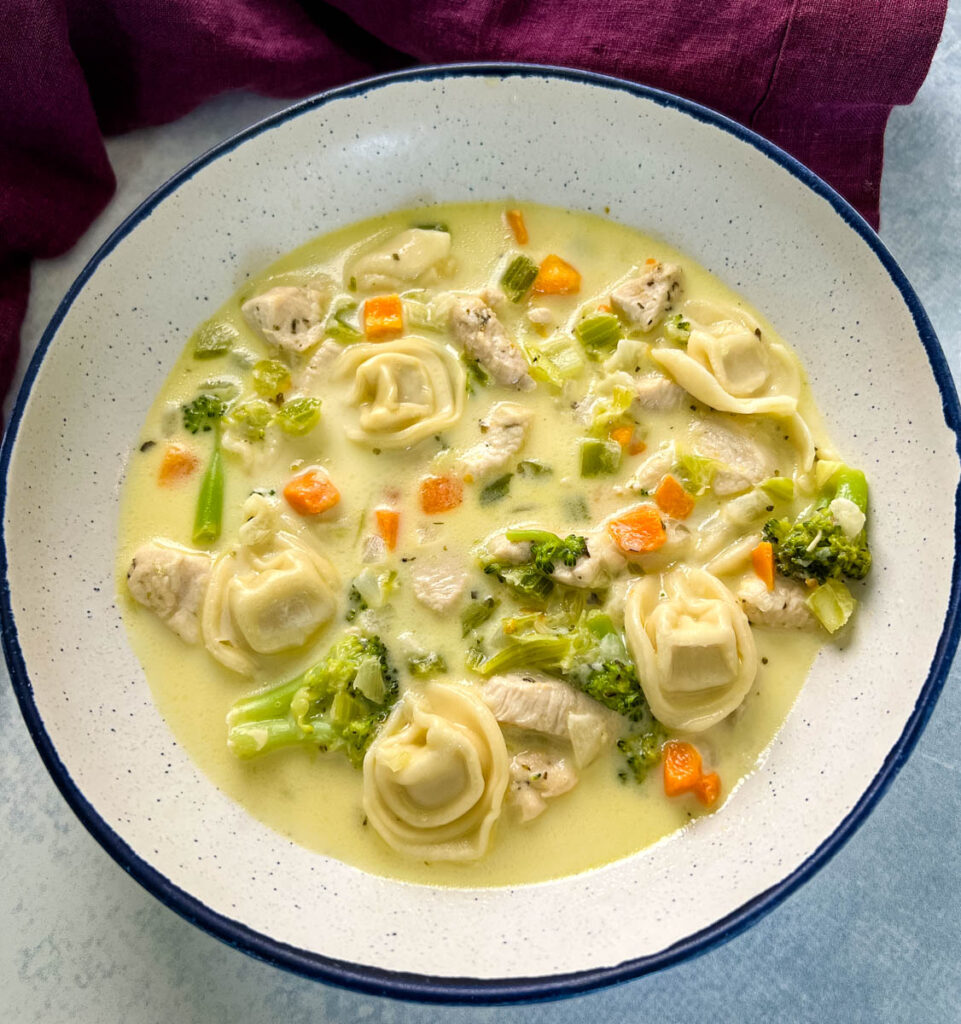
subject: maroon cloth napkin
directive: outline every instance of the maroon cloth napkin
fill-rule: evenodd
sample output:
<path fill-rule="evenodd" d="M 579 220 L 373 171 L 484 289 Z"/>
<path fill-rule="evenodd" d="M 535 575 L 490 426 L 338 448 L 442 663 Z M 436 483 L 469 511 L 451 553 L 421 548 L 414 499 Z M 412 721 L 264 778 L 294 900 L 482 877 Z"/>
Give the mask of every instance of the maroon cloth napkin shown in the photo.
<path fill-rule="evenodd" d="M 675 92 L 722 111 L 770 138 L 825 178 L 877 227 L 884 130 L 892 105 L 910 102 L 923 81 L 940 35 L 947 0 L 602 0 L 338 0 L 331 4 L 270 0 L 8 0 L 0 5 L 0 399 L 13 376 L 29 285 L 30 259 L 60 255 L 72 245 L 106 204 L 115 187 L 102 136 L 174 120 L 214 94 L 243 88 L 283 97 L 300 96 L 366 75 L 416 63 L 505 60 L 562 65 L 609 73 Z"/>

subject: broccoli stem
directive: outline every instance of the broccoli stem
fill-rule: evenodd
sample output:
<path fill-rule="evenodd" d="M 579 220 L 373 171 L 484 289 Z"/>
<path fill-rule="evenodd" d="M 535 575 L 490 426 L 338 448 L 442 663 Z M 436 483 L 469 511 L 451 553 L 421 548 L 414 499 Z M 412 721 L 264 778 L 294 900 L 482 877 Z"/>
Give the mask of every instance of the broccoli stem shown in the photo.
<path fill-rule="evenodd" d="M 835 491 L 832 498 L 845 498 L 855 503 L 866 516 L 868 509 L 868 487 L 865 475 L 862 471 L 846 466 L 841 466 L 833 476 L 832 482 L 835 486 Z"/>
<path fill-rule="evenodd" d="M 487 676 L 503 671 L 520 668 L 542 668 L 555 667 L 561 664 L 570 652 L 571 642 L 568 637 L 553 635 L 544 635 L 515 641 L 482 662 L 476 669 L 480 674 Z"/>
<path fill-rule="evenodd" d="M 221 533 L 224 492 L 224 473 L 220 445 L 219 427 L 216 432 L 212 456 L 201 483 L 196 509 L 193 534 L 194 543 L 210 543 L 217 539 Z"/>
<path fill-rule="evenodd" d="M 535 529 L 508 529 L 505 534 L 507 540 L 512 543 L 531 542 L 544 542 L 557 544 L 561 543 L 561 538 L 557 535 L 548 531 Z"/>

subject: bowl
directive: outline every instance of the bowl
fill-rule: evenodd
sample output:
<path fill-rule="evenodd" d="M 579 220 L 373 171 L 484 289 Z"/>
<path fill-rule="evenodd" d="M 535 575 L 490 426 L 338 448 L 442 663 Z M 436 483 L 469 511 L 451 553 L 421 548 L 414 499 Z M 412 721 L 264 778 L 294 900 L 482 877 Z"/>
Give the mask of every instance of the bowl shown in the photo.
<path fill-rule="evenodd" d="M 942 351 L 914 292 L 877 236 L 840 196 L 778 148 L 714 112 L 662 92 L 593 74 L 518 64 L 421 68 L 362 82 L 309 99 L 239 134 L 184 169 L 146 201 L 105 243 L 70 289 L 44 335 L 19 396 L 2 448 L 2 631 L 5 654 L 24 717 L 45 763 L 68 803 L 110 854 L 143 885 L 184 917 L 250 954 L 312 977 L 374 993 L 435 1001 L 514 1001 L 571 994 L 652 971 L 726 940 L 776 905 L 831 857 L 864 819 L 909 753 L 934 705 L 958 642 L 957 519 L 959 405 Z M 378 213 L 436 200 L 527 199 L 600 213 L 663 237 L 713 272 L 767 314 L 800 354 L 828 426 L 852 461 L 867 469 L 875 498 L 871 532 L 876 566 L 851 635 L 821 651 L 801 695 L 761 763 L 720 812 L 645 851 L 606 867 L 549 883 L 505 889 L 432 889 L 379 878 L 298 847 L 249 816 L 202 775 L 171 736 L 124 635 L 113 574 L 119 488 L 145 412 L 193 328 L 251 273 L 312 236 Z"/>

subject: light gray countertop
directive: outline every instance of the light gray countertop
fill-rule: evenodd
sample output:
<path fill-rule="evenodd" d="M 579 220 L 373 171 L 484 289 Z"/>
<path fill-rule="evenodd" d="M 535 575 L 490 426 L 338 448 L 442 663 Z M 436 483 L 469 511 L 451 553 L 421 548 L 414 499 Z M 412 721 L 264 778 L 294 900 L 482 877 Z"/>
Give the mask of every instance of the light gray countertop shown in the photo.
<path fill-rule="evenodd" d="M 558 1003 L 501 1009 L 426 1007 L 364 997 L 289 975 L 229 948 L 176 916 L 125 874 L 80 825 L 56 790 L 28 736 L 3 668 L 0 679 L 0 1020 L 14 1024 L 88 1022 L 139 1024 L 252 1024 L 258 1022 L 448 1021 L 456 1024 L 493 1019 L 522 1022 L 636 1021 L 961 1022 L 961 664 L 956 662 L 924 735 L 897 779 L 856 835 L 815 877 L 747 932 L 693 961 L 612 989 Z M 918 291 L 940 338 L 957 381 L 961 373 L 961 0 L 954 0 L 930 75 L 912 107 L 895 110 L 888 128 L 881 235 Z M 97 246 L 136 205 L 180 167 L 218 141 L 287 104 L 243 94 L 214 101 L 174 124 L 111 140 L 108 149 L 119 181 L 117 196 L 79 244 L 63 258 L 36 264 L 18 379 L 56 305 Z"/>

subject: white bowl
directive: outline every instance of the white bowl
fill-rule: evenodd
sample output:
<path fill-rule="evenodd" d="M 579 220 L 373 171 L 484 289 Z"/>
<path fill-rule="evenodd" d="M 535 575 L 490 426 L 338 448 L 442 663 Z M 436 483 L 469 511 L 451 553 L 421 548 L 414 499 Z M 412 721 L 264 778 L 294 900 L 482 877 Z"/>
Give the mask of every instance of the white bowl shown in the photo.
<path fill-rule="evenodd" d="M 61 792 L 90 831 L 133 876 L 184 917 L 253 955 L 311 976 L 373 992 L 430 1000 L 508 1001 L 573 993 L 656 969 L 726 939 L 775 905 L 826 861 L 857 827 L 905 759 L 932 709 L 959 637 L 956 533 L 958 402 L 941 349 L 915 294 L 877 236 L 837 194 L 794 160 L 739 125 L 690 102 L 618 80 L 558 69 L 499 65 L 420 69 L 375 79 L 315 97 L 252 128 L 200 158 L 153 195 L 105 243 L 67 294 L 38 347 L 4 441 L 2 630 L 6 657 L 28 727 Z M 247 815 L 200 773 L 166 729 L 126 639 L 115 599 L 113 571 L 119 487 L 145 412 L 193 328 L 253 271 L 312 236 L 377 213 L 436 200 L 526 199 L 602 213 L 665 238 L 747 296 L 800 352 L 829 429 L 849 458 L 867 469 L 872 486 L 874 567 L 852 636 L 824 650 L 768 756 L 721 811 L 648 851 L 584 875 L 511 890 L 430 889 L 374 877 L 294 845 Z"/>

